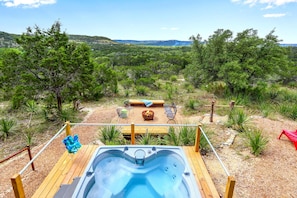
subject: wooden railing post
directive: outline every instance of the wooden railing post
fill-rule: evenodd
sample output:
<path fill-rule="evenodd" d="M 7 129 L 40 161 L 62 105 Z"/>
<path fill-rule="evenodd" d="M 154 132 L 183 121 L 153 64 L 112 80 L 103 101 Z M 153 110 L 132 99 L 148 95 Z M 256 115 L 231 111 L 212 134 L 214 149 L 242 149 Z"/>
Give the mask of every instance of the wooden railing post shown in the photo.
<path fill-rule="evenodd" d="M 135 127 L 134 123 L 131 123 L 131 144 L 134 145 L 135 143 Z"/>
<path fill-rule="evenodd" d="M 201 131 L 200 126 L 201 128 L 201 124 L 198 124 L 196 131 L 195 147 L 195 152 L 198 152 L 199 151 L 200 143 Z"/>
<path fill-rule="evenodd" d="M 71 131 L 70 122 L 68 121 L 64 122 L 66 123 L 66 136 L 67 136 L 71 135 Z"/>
<path fill-rule="evenodd" d="M 22 180 L 20 174 L 16 174 L 11 178 L 11 182 L 13 187 L 14 193 L 16 198 L 25 198 L 24 188 L 23 187 Z"/>
<path fill-rule="evenodd" d="M 225 192 L 224 198 L 232 198 L 233 196 L 234 189 L 235 185 L 235 178 L 232 176 L 228 176 L 228 179 Z"/>

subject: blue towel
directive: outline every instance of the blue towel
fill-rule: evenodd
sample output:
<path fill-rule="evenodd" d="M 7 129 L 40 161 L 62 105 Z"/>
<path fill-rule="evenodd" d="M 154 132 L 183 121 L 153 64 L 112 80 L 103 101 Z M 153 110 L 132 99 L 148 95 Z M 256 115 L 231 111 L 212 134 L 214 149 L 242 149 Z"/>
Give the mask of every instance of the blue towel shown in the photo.
<path fill-rule="evenodd" d="M 142 100 L 140 101 L 144 102 L 145 106 L 148 107 L 152 106 L 153 104 L 154 103 L 148 100 Z"/>
<path fill-rule="evenodd" d="M 78 135 L 77 134 L 72 137 L 71 135 L 70 135 L 63 139 L 63 144 L 64 142 L 65 146 L 69 153 L 76 153 L 79 149 L 81 146 L 80 142 L 79 141 Z"/>

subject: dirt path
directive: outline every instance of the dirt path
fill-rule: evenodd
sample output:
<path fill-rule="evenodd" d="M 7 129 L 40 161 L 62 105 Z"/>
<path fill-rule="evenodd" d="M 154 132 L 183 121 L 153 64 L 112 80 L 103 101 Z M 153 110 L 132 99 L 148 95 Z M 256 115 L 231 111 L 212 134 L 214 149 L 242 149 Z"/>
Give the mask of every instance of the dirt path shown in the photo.
<path fill-rule="evenodd" d="M 292 130 L 296 128 L 297 122 L 282 120 L 271 120 L 266 118 L 254 117 L 252 121 L 254 125 L 261 129 L 263 133 L 269 140 L 267 148 L 262 156 L 258 157 L 251 155 L 249 150 L 244 146 L 240 136 L 237 136 L 232 146 L 221 146 L 230 137 L 230 133 L 224 127 L 216 131 L 212 135 L 216 140 L 214 145 L 223 162 L 224 162 L 231 175 L 235 176 L 236 182 L 234 197 L 236 198 L 273 197 L 292 198 L 297 196 L 297 187 L 296 189 L 297 178 L 295 175 L 297 171 L 297 152 L 291 142 L 284 136 L 279 141 L 277 138 L 282 129 L 287 129 Z M 65 150 L 64 146 L 61 142 L 64 136 L 60 136 L 51 145 L 35 162 L 36 171 L 32 171 L 29 167 L 22 176 L 26 195 L 30 197 L 34 192 Z M 24 154 L 0 165 L 0 197 L 14 197 L 10 181 L 10 177 L 21 170 L 28 161 L 28 156 Z M 84 108 L 89 111 L 84 121 L 86 123 L 114 123 L 119 121 L 116 114 L 116 106 L 108 107 L 96 107 Z M 220 193 L 225 190 L 225 186 L 227 178 L 213 154 L 210 153 L 203 157 L 207 166 Z M 90 126 L 77 126 L 72 129 L 74 133 L 79 135 L 82 144 L 92 144 L 97 137 L 98 127 Z M 178 115 L 177 118 L 180 122 L 191 122 L 196 123 L 204 117 L 199 116 L 185 117 Z M 154 110 L 157 111 L 156 122 L 162 123 L 166 123 L 167 119 L 162 108 Z M 136 123 L 143 122 L 142 118 L 138 115 L 141 110 L 135 108 L 130 112 L 133 117 L 137 117 L 140 120 L 133 120 Z M 37 153 L 44 144 L 44 143 L 33 148 L 33 156 Z M 121 120 L 128 123 L 132 121 L 131 120 Z"/>

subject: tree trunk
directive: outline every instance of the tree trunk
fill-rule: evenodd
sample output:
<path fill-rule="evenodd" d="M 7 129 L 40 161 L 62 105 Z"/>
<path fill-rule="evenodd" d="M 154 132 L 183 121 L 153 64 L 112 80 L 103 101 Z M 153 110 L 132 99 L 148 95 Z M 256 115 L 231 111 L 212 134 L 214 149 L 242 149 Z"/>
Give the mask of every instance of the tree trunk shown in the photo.
<path fill-rule="evenodd" d="M 58 111 L 61 112 L 62 110 L 62 98 L 59 92 L 57 94 L 56 92 L 57 105 Z"/>

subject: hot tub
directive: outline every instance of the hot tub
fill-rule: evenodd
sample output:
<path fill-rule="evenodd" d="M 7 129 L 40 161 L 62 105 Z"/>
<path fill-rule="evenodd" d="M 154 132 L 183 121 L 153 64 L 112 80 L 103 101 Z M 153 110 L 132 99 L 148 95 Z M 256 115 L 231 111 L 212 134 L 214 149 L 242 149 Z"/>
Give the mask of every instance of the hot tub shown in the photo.
<path fill-rule="evenodd" d="M 87 198 L 99 197 L 102 198 L 157 198 L 200 198 L 201 196 L 191 169 L 188 164 L 182 147 L 158 146 L 151 146 L 129 145 L 127 146 L 102 146 L 97 149 L 85 170 L 75 189 L 72 197 Z"/>

